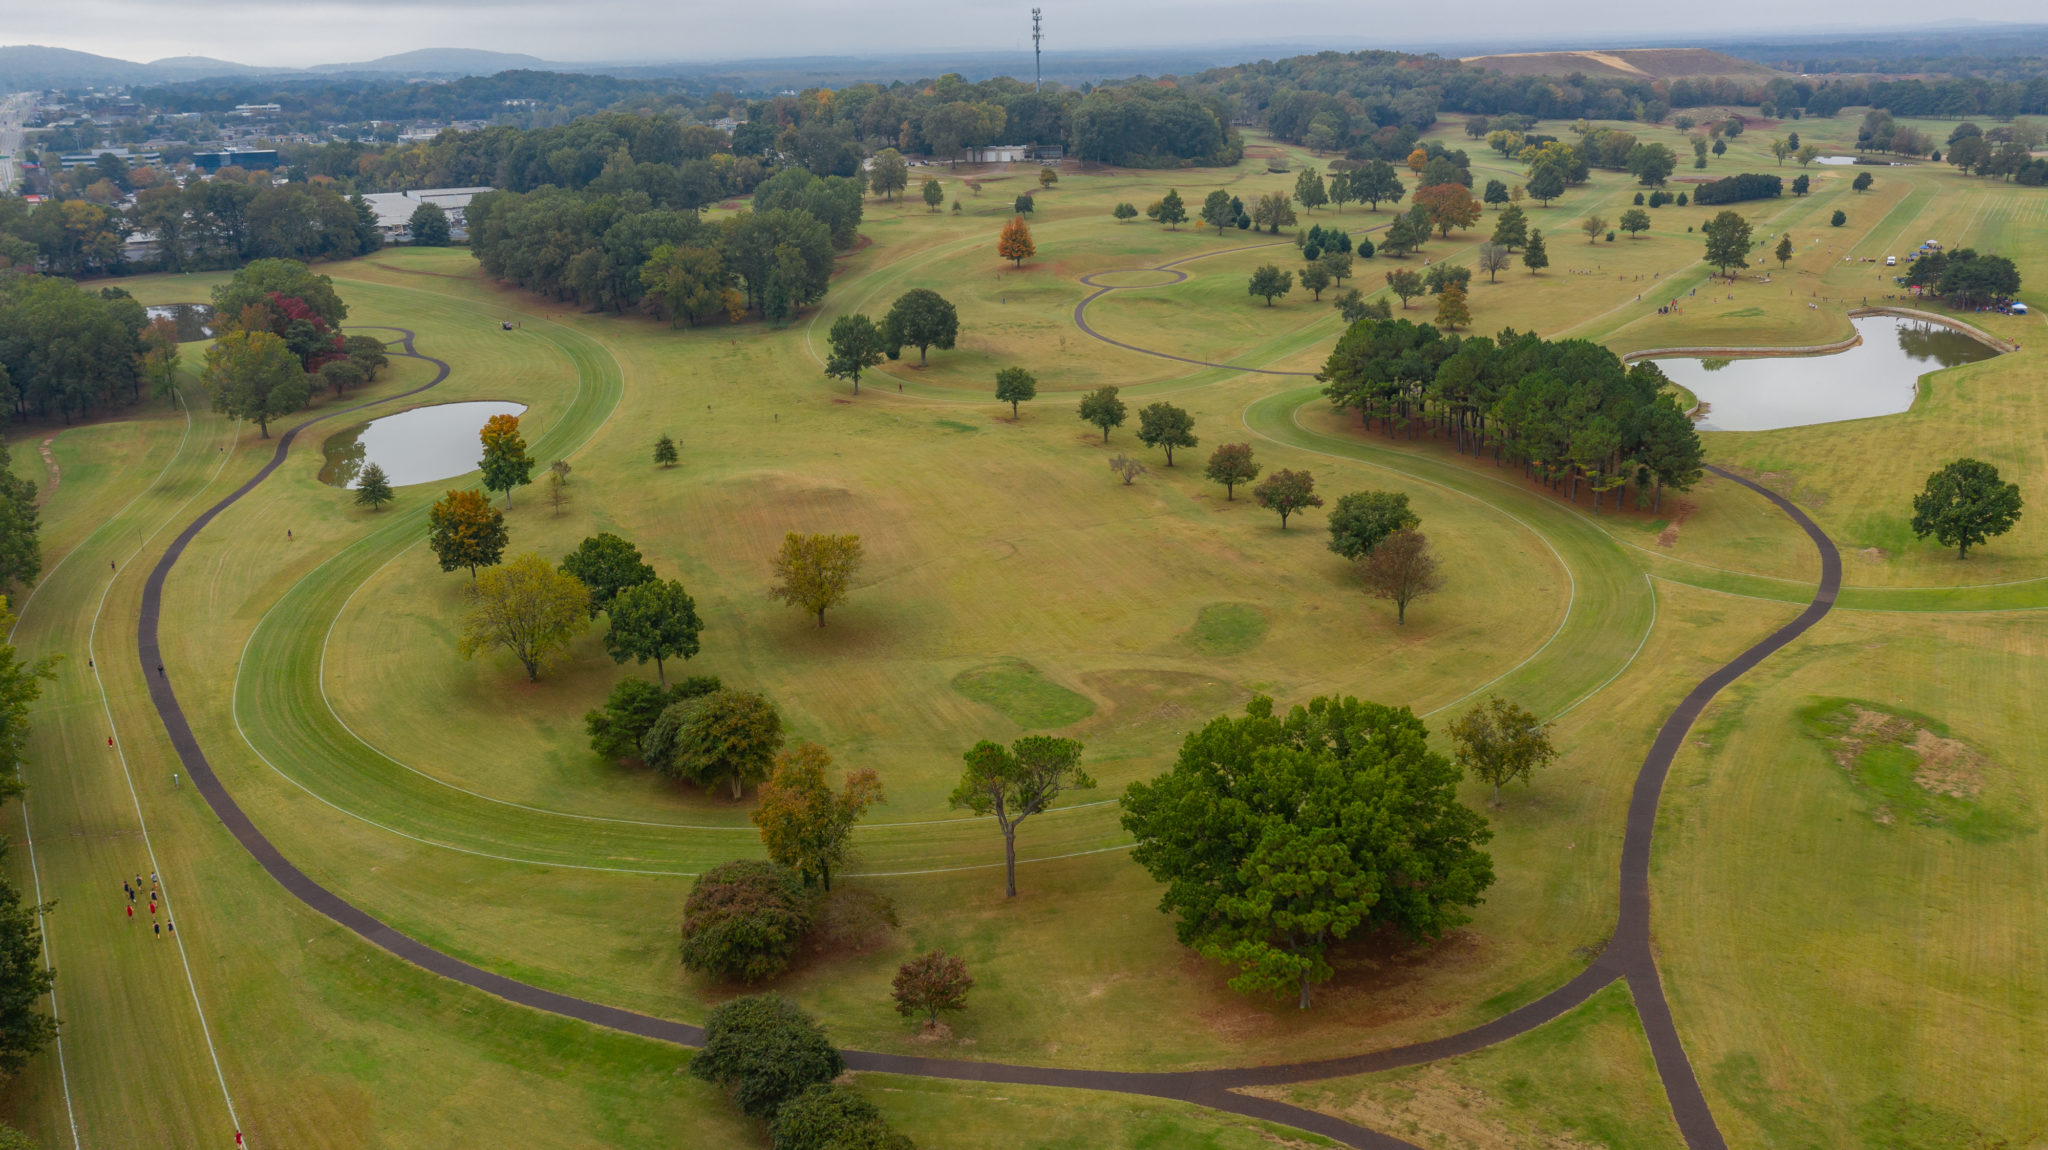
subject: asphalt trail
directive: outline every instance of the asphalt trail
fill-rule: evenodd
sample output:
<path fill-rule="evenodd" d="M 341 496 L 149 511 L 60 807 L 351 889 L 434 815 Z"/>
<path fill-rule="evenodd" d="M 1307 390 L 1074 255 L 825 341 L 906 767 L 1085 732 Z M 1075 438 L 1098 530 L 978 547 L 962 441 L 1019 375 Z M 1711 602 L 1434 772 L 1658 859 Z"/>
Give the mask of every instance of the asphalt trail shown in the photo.
<path fill-rule="evenodd" d="M 1613 937 L 1583 973 L 1536 1001 L 1473 1029 L 1429 1041 L 1350 1056 L 1282 1065 L 1197 1071 L 1127 1072 L 932 1058 L 852 1050 L 843 1053 L 854 1070 L 997 1084 L 1037 1085 L 1134 1094 L 1183 1101 L 1315 1133 L 1363 1150 L 1418 1150 L 1413 1144 L 1322 1113 L 1240 1093 L 1235 1088 L 1289 1084 L 1411 1066 L 1469 1053 L 1528 1032 L 1577 1006 L 1617 978 L 1627 979 L 1681 1132 L 1692 1150 L 1722 1150 L 1725 1146 L 1672 1022 L 1650 946 L 1649 861 L 1658 802 L 1669 768 L 1692 724 L 1719 691 L 1817 623 L 1833 606 L 1842 577 L 1839 553 L 1827 536 L 1789 500 L 1742 477 L 1710 469 L 1767 497 L 1805 530 L 1822 555 L 1823 574 L 1817 595 L 1801 615 L 1700 682 L 1670 715 L 1642 763 L 1629 810 L 1620 874 L 1620 913 Z M 230 833 L 272 878 L 311 909 L 423 969 L 520 1005 L 682 1047 L 702 1045 L 702 1028 L 542 989 L 461 961 L 403 934 L 320 885 L 290 862 L 253 823 L 221 783 L 197 741 L 168 677 L 145 674 L 161 661 L 159 637 L 164 583 L 189 544 L 215 518 L 266 480 L 285 460 L 298 433 L 317 422 L 420 394 L 448 378 L 449 364 L 416 351 L 411 330 L 389 328 L 402 334 L 402 354 L 436 366 L 435 379 L 411 391 L 310 418 L 280 433 L 273 457 L 255 476 L 199 516 L 177 536 L 145 582 L 138 632 L 138 654 L 153 703 L 189 776 Z"/>

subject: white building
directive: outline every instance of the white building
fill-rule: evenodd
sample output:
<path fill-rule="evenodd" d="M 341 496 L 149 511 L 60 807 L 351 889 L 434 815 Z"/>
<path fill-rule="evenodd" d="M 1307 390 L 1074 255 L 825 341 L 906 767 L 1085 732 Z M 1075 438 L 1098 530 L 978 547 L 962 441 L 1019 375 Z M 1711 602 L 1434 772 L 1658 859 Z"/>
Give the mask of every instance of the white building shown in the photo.
<path fill-rule="evenodd" d="M 368 194 L 364 197 L 376 213 L 379 230 L 387 243 L 408 243 L 411 238 L 409 229 L 412 216 L 423 203 L 436 203 L 448 213 L 452 239 L 467 240 L 466 209 L 474 196 L 494 190 L 485 186 L 475 187 L 409 190 L 401 192 Z"/>

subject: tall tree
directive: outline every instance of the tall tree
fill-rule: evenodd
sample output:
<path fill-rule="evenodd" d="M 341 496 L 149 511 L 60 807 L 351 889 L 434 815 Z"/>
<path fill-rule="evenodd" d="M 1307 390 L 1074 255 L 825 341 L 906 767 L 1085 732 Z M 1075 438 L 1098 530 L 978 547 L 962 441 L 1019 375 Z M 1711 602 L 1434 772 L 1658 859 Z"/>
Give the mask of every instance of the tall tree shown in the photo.
<path fill-rule="evenodd" d="M 257 422 L 263 438 L 267 438 L 267 422 L 304 407 L 311 395 L 303 364 L 281 338 L 267 331 L 231 331 L 221 336 L 206 352 L 202 381 L 212 393 L 214 410 L 233 417 Z"/>
<path fill-rule="evenodd" d="M 1353 172 L 1349 169 L 1339 167 L 1333 163 L 1328 182 L 1327 194 L 1329 202 L 1334 205 L 1340 214 L 1345 203 L 1360 199 L 1353 189 Z"/>
<path fill-rule="evenodd" d="M 1522 263 L 1534 275 L 1543 268 L 1549 265 L 1546 246 L 1540 229 L 1530 229 L 1527 245 L 1522 255 Z"/>
<path fill-rule="evenodd" d="M 892 305 L 882 325 L 884 349 L 893 360 L 904 346 L 916 346 L 920 352 L 920 366 L 925 366 L 929 348 L 952 349 L 960 328 L 955 306 L 930 289 L 917 288 L 903 294 Z"/>
<path fill-rule="evenodd" d="M 1323 499 L 1314 493 L 1314 480 L 1311 472 L 1282 469 L 1272 473 L 1253 490 L 1254 500 L 1262 507 L 1279 513 L 1283 532 L 1290 516 L 1306 508 L 1323 506 Z"/>
<path fill-rule="evenodd" d="M 1595 243 L 1601 234 L 1609 228 L 1609 220 L 1597 214 L 1592 214 L 1581 220 L 1579 229 L 1587 235 L 1590 243 Z"/>
<path fill-rule="evenodd" d="M 491 647 L 504 647 L 520 661 L 534 682 L 542 669 L 588 626 L 588 589 L 576 578 L 559 572 L 537 553 L 527 552 L 478 576 L 457 648 L 465 660 Z"/>
<path fill-rule="evenodd" d="M 673 438 L 665 433 L 657 438 L 652 459 L 656 464 L 665 469 L 673 467 L 678 461 L 679 455 L 677 444 Z"/>
<path fill-rule="evenodd" d="M 885 340 L 882 330 L 864 314 L 855 313 L 842 316 L 835 320 L 828 336 L 828 355 L 824 371 L 829 377 L 847 379 L 852 383 L 855 395 L 859 393 L 859 379 L 862 372 L 881 363 L 885 355 Z"/>
<path fill-rule="evenodd" d="M 921 197 L 930 212 L 937 212 L 944 199 L 943 187 L 937 178 L 927 178 L 922 182 Z"/>
<path fill-rule="evenodd" d="M 1505 246 L 1489 242 L 1480 244 L 1476 254 L 1477 266 L 1488 274 L 1490 283 L 1497 282 L 1497 272 L 1510 265 L 1513 256 Z"/>
<path fill-rule="evenodd" d="M 1566 179 L 1553 165 L 1542 165 L 1531 173 L 1526 186 L 1529 195 L 1537 199 L 1546 208 L 1551 200 L 1559 199 L 1566 191 Z"/>
<path fill-rule="evenodd" d="M 1405 188 L 1393 166 L 1385 160 L 1374 160 L 1351 172 L 1350 184 L 1354 199 L 1369 203 L 1371 210 L 1376 212 L 1381 201 L 1398 204 L 1405 194 Z"/>
<path fill-rule="evenodd" d="M 1020 737 L 1007 749 L 987 739 L 978 743 L 963 756 L 967 766 L 950 800 L 953 807 L 969 809 L 977 816 L 993 815 L 1005 839 L 1006 897 L 1017 896 L 1015 842 L 1017 826 L 1027 818 L 1048 809 L 1065 789 L 1092 789 L 1096 782 L 1079 766 L 1083 745 L 1076 740 L 1035 735 Z"/>
<path fill-rule="evenodd" d="M 640 281 L 645 290 L 666 309 L 672 325 L 678 317 L 694 328 L 703 320 L 727 310 L 728 297 L 732 292 L 733 276 L 716 248 L 699 245 L 664 245 L 653 248 L 639 271 Z"/>
<path fill-rule="evenodd" d="M 1418 272 L 1404 268 L 1396 268 L 1385 273 L 1385 278 L 1390 290 L 1402 300 L 1402 307 L 1406 311 L 1410 299 L 1422 295 L 1426 290 L 1423 276 Z"/>
<path fill-rule="evenodd" d="M 50 655 L 34 660 L 25 660 L 10 640 L 18 619 L 4 596 L 0 596 L 0 802 L 22 792 L 20 773 L 32 731 L 31 712 L 41 693 L 43 681 L 54 679 L 61 656 Z M 11 1031 L 0 1028 L 0 1050 L 4 1050 L 6 1037 Z M 20 967 L 5 964 L 0 970 L 18 974 Z M 6 879 L 0 875 L 0 887 L 4 887 Z M 0 1017 L 8 1017 L 7 1012 L 0 1009 Z M 4 843 L 0 843 L 0 854 L 4 854 Z"/>
<path fill-rule="evenodd" d="M 1526 215 L 1519 205 L 1509 204 L 1502 208 L 1496 218 L 1496 226 L 1491 236 L 1491 242 L 1511 250 L 1525 246 L 1528 241 L 1528 229 Z"/>
<path fill-rule="evenodd" d="M 1338 940 L 1390 926 L 1411 940 L 1431 939 L 1460 924 L 1494 880 L 1490 857 L 1480 848 L 1492 835 L 1482 817 L 1456 800 L 1457 769 L 1447 758 L 1428 749 L 1428 731 L 1412 712 L 1346 698 L 1317 698 L 1277 719 L 1271 698 L 1257 696 L 1241 718 L 1220 717 L 1187 736 L 1174 767 L 1155 779 L 1133 783 L 1122 798 L 1124 827 L 1138 840 L 1132 857 L 1166 888 L 1160 906 L 1177 916 L 1176 931 L 1182 944 L 1238 970 L 1230 985 L 1241 992 L 1292 993 L 1303 1010 L 1310 1006 L 1313 986 L 1334 975 L 1325 953 Z"/>
<path fill-rule="evenodd" d="M 1215 189 L 1207 194 L 1200 210 L 1199 219 L 1220 234 L 1235 226 L 1237 210 L 1233 205 L 1229 193 L 1221 189 Z"/>
<path fill-rule="evenodd" d="M 1020 418 L 1018 408 L 1019 403 L 1034 399 L 1037 393 L 1036 380 L 1032 373 L 1021 367 L 1004 368 L 997 372 L 995 398 L 1000 402 L 1011 402 L 1013 409 L 1013 420 Z"/>
<path fill-rule="evenodd" d="M 1706 262 L 1715 265 L 1723 276 L 1728 275 L 1730 268 L 1743 268 L 1748 266 L 1748 254 L 1752 245 L 1752 229 L 1750 223 L 1736 211 L 1724 209 L 1703 226 Z"/>
<path fill-rule="evenodd" d="M 1640 208 L 1630 207 L 1620 214 L 1618 225 L 1621 230 L 1629 234 L 1631 239 L 1637 238 L 1638 234 L 1650 230 L 1651 221 L 1647 212 Z"/>
<path fill-rule="evenodd" d="M 1140 426 L 1137 434 L 1140 442 L 1149 447 L 1164 449 L 1168 466 L 1173 467 L 1173 452 L 1176 447 L 1192 448 L 1198 445 L 1198 439 L 1193 433 L 1193 418 L 1183 409 L 1163 401 L 1153 403 L 1140 410 Z"/>
<path fill-rule="evenodd" d="M 815 615 L 819 629 L 825 627 L 825 610 L 845 601 L 864 558 L 864 552 L 858 535 L 803 534 L 787 533 L 782 547 L 772 562 L 773 572 L 779 581 L 771 590 L 772 597 Z"/>
<path fill-rule="evenodd" d="M 1419 527 L 1420 520 L 1410 507 L 1407 492 L 1364 491 L 1347 494 L 1339 498 L 1329 517 L 1329 550 L 1350 560 L 1355 560 L 1368 553 L 1383 539 L 1401 529 Z"/>
<path fill-rule="evenodd" d="M 1103 441 L 1107 444 L 1111 428 L 1122 425 L 1126 417 L 1126 406 L 1119 397 L 1119 389 L 1113 386 L 1105 386 L 1083 397 L 1078 408 L 1079 417 L 1084 421 L 1100 428 L 1103 434 Z"/>
<path fill-rule="evenodd" d="M 1788 231 L 1782 235 L 1774 251 L 1774 257 L 1780 261 L 1781 269 L 1789 264 L 1789 260 L 1794 256 L 1794 247 L 1791 235 Z"/>
<path fill-rule="evenodd" d="M 1483 206 L 1462 183 L 1447 183 L 1417 188 L 1412 198 L 1411 205 L 1425 208 L 1430 224 L 1437 229 L 1440 236 L 1447 237 L 1453 228 L 1462 229 L 1470 227 L 1479 220 L 1483 212 Z"/>
<path fill-rule="evenodd" d="M 1261 466 L 1253 460 L 1253 453 L 1250 444 L 1221 444 L 1212 454 L 1205 468 L 1205 478 L 1226 485 L 1226 500 L 1234 500 L 1234 486 L 1254 481 L 1261 472 Z"/>
<path fill-rule="evenodd" d="M 759 789 L 757 806 L 749 817 L 758 828 L 769 857 L 830 892 L 832 871 L 845 863 L 851 852 L 851 830 L 870 806 L 886 800 L 874 769 L 845 773 L 842 790 L 834 794 L 824 774 L 832 759 L 825 749 L 804 740 L 779 755 L 769 776 Z"/>
<path fill-rule="evenodd" d="M 1035 247 L 1027 224 L 1021 215 L 1016 215 L 1002 227 L 998 242 L 998 249 L 1000 257 L 1012 260 L 1014 266 L 1021 267 L 1021 263 L 1035 254 Z"/>
<path fill-rule="evenodd" d="M 507 507 L 511 507 L 511 492 L 517 486 L 530 484 L 534 462 L 527 452 L 526 444 L 519 430 L 519 419 L 516 415 L 502 414 L 490 418 L 480 432 L 483 455 L 479 465 L 486 490 L 505 492 Z"/>
<path fill-rule="evenodd" d="M 422 202 L 410 216 L 408 229 L 412 245 L 422 247 L 448 247 L 451 241 L 450 221 L 446 210 L 436 203 Z"/>
<path fill-rule="evenodd" d="M 381 511 L 381 507 L 396 498 L 384 469 L 373 461 L 363 469 L 357 480 L 354 501 L 356 505 L 369 507 L 373 512 Z"/>
<path fill-rule="evenodd" d="M 139 366 L 141 375 L 150 385 L 152 397 L 174 404 L 177 399 L 177 369 L 180 357 L 176 323 L 166 317 L 157 317 L 141 333 L 142 353 Z"/>
<path fill-rule="evenodd" d="M 32 480 L 14 475 L 11 469 L 11 454 L 4 443 L 0 443 L 0 598 L 18 589 L 34 586 L 41 572 L 41 555 L 39 537 L 38 485 Z M 4 383 L 4 369 L 0 369 L 0 383 Z"/>
<path fill-rule="evenodd" d="M 471 571 L 474 584 L 479 568 L 498 564 L 509 539 L 502 513 L 490 505 L 482 494 L 473 490 L 451 490 L 429 510 L 429 544 L 445 573 L 465 566 Z"/>
<path fill-rule="evenodd" d="M 1943 546 L 1958 548 L 1958 558 L 1967 558 L 1968 549 L 2009 531 L 2021 516 L 2022 498 L 2018 484 L 2003 482 L 1995 466 L 1967 457 L 1947 464 L 1929 476 L 1923 492 L 1913 498 L 1914 515 L 1910 524 L 1917 538 L 1932 536 Z"/>
<path fill-rule="evenodd" d="M 650 659 L 656 661 L 659 681 L 665 686 L 665 659 L 677 656 L 686 661 L 699 652 L 699 637 L 702 625 L 692 598 L 679 582 L 652 580 L 626 587 L 613 598 L 607 607 L 608 629 L 603 642 L 617 664 L 632 658 L 643 664 Z"/>
<path fill-rule="evenodd" d="M 560 570 L 582 582 L 589 591 L 589 614 L 591 618 L 610 608 L 615 598 L 629 588 L 656 581 L 655 570 L 643 561 L 642 553 L 631 543 L 610 532 L 602 532 L 581 541 L 576 550 L 564 557 Z"/>
<path fill-rule="evenodd" d="M 1385 537 L 1358 561 L 1358 570 L 1367 590 L 1373 597 L 1392 600 L 1397 608 L 1397 623 L 1405 625 L 1405 610 L 1408 605 L 1441 589 L 1442 583 L 1435 557 L 1428 549 L 1426 537 L 1412 528 L 1403 528 Z"/>
<path fill-rule="evenodd" d="M 1455 761 L 1472 777 L 1493 787 L 1493 806 L 1499 807 L 1501 785 L 1518 778 L 1527 783 L 1535 771 L 1551 763 L 1558 755 L 1549 738 L 1550 725 L 1539 721 L 1536 715 L 1510 701 L 1490 695 L 1454 720 L 1447 729 L 1453 744 Z"/>
<path fill-rule="evenodd" d="M 1167 224 L 1170 230 L 1176 230 L 1178 224 L 1187 220 L 1188 216 L 1184 202 L 1175 189 L 1170 189 L 1157 205 L 1157 213 L 1153 217 L 1159 222 Z"/>
<path fill-rule="evenodd" d="M 905 189 L 908 181 L 908 163 L 896 148 L 883 148 L 873 156 L 869 169 L 869 186 L 878 195 L 889 198 Z"/>

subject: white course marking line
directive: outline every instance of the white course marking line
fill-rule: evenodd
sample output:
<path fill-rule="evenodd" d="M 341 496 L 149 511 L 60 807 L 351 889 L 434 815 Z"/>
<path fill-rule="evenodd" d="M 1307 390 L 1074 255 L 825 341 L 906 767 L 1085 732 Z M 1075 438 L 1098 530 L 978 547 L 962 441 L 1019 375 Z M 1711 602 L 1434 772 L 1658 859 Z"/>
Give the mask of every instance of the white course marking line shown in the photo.
<path fill-rule="evenodd" d="M 1643 636 L 1627 661 L 1604 681 L 1552 717 L 1552 722 L 1561 719 L 1598 694 L 1622 675 L 1631 666 L 1644 648 L 1656 625 L 1659 601 L 1655 591 L 1655 583 L 1646 572 L 1643 577 L 1651 595 L 1652 612 Z"/>
<path fill-rule="evenodd" d="M 89 662 L 119 760 L 130 794 L 153 874 L 161 871 L 130 769 L 102 677 L 97 667 L 95 646 L 97 630 L 109 594 L 118 577 L 118 572 L 103 588 L 88 637 Z M 176 943 L 194 1006 L 233 1128 L 239 1133 L 241 1126 L 215 1045 L 204 1007 L 199 995 L 182 936 L 177 935 L 173 926 L 172 939 Z M 235 451 L 224 452 L 213 476 L 167 516 L 158 527 L 130 553 L 130 563 L 202 493 L 212 487 Z M 176 922 L 166 884 L 161 892 L 167 922 Z M 238 419 L 235 423 L 237 448 L 240 423 Z"/>
<path fill-rule="evenodd" d="M 182 394 L 174 391 L 185 414 L 185 427 L 177 448 L 156 477 L 117 511 L 71 548 L 38 581 L 24 600 L 7 637 L 10 643 L 36 593 L 72 555 L 83 549 L 104 529 L 121 518 L 141 498 L 156 487 L 181 455 L 188 440 L 192 426 L 191 411 L 183 402 Z M 59 1023 L 55 1044 L 60 1070 L 60 1081 L 75 1150 L 82 1148 L 68 1076 L 68 1063 L 65 1056 L 57 993 L 54 984 L 49 994 L 52 1020 Z M 45 904 L 38 859 L 35 849 L 27 797 L 24 793 L 21 802 L 23 824 L 37 906 Z M 41 950 L 46 971 L 52 969 L 49 921 L 39 914 Z"/>

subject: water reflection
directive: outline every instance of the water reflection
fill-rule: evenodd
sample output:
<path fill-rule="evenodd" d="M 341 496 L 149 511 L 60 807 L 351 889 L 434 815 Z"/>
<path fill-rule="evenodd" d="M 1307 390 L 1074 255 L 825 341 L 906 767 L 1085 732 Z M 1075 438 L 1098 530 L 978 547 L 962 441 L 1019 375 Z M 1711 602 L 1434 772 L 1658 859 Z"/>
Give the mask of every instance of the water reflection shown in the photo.
<path fill-rule="evenodd" d="M 180 303 L 174 304 L 149 306 L 144 310 L 151 320 L 162 318 L 170 319 L 177 326 L 177 341 L 183 343 L 212 338 L 215 309 L 209 304 Z"/>
<path fill-rule="evenodd" d="M 324 444 L 325 463 L 319 476 L 323 482 L 342 487 L 353 487 L 363 468 L 373 462 L 382 467 L 393 487 L 436 481 L 462 475 L 476 469 L 482 450 L 478 436 L 485 423 L 495 415 L 524 413 L 526 405 L 500 401 L 479 401 L 422 407 L 347 428 L 331 436 Z"/>
<path fill-rule="evenodd" d="M 1658 367 L 1709 405 L 1709 416 L 1697 425 L 1703 430 L 1751 431 L 1800 426 L 1894 414 L 1911 408 L 1919 376 L 1934 370 L 1987 359 L 1997 354 L 1992 347 L 1950 328 L 1904 317 L 1868 316 L 1851 320 L 1864 342 L 1845 351 L 1829 355 L 1657 360 Z"/>

